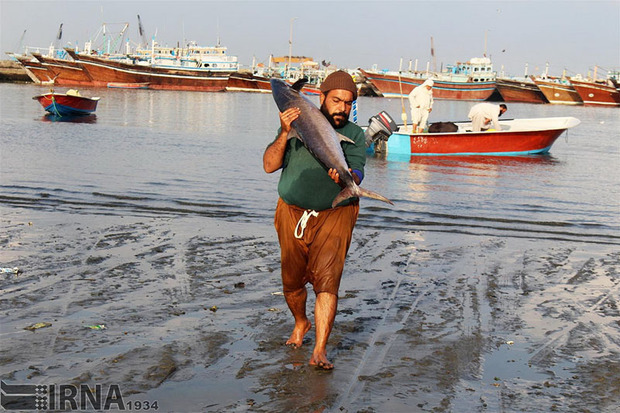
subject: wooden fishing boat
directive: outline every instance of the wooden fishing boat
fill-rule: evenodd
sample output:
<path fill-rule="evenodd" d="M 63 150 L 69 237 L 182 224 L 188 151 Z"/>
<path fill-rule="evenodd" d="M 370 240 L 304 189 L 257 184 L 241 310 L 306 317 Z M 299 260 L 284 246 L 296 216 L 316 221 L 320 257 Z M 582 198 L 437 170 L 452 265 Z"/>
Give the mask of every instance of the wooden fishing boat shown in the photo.
<path fill-rule="evenodd" d="M 496 89 L 496 74 L 492 69 L 492 64 L 488 58 L 473 58 L 469 61 L 451 66 L 441 73 L 410 71 L 397 72 L 393 71 L 360 70 L 372 90 L 379 96 L 393 98 L 408 94 L 416 87 L 420 85 L 428 78 L 433 78 L 433 99 L 483 101 L 489 98 Z"/>
<path fill-rule="evenodd" d="M 580 121 L 573 117 L 557 117 L 553 118 L 519 119 L 499 121 L 502 131 L 471 132 L 471 122 L 457 122 L 458 131 L 449 133 L 412 133 L 411 125 L 406 128 L 401 125 L 388 139 L 385 150 L 390 155 L 425 155 L 429 156 L 440 155 L 523 155 L 547 153 L 557 138 L 568 129 L 579 125 Z M 375 151 L 374 143 L 370 145 L 369 151 Z"/>
<path fill-rule="evenodd" d="M 32 56 L 41 63 L 42 66 L 45 67 L 52 76 L 53 84 L 57 86 L 92 86 L 92 79 L 81 63 L 70 60 L 67 58 L 56 58 L 45 56 L 37 52 L 31 52 Z"/>
<path fill-rule="evenodd" d="M 236 92 L 271 93 L 270 77 L 262 76 L 249 73 L 242 73 L 238 72 L 230 75 L 226 89 L 227 91 Z M 310 84 L 306 83 L 302 88 L 302 92 L 307 95 L 320 95 L 320 90 L 318 84 Z M 291 85 L 295 82 L 286 80 Z M 274 77 L 278 78 L 280 77 L 274 76 Z"/>
<path fill-rule="evenodd" d="M 85 67 L 92 79 L 92 86 L 99 87 L 106 87 L 110 83 L 140 84 L 148 83 L 150 89 L 216 92 L 225 91 L 228 80 L 228 76 L 236 70 L 217 70 L 198 60 L 193 67 L 185 65 L 176 67 L 172 64 L 150 64 L 145 60 L 141 60 L 137 58 L 115 59 L 80 53 L 76 53 L 73 49 L 65 48 L 71 57 Z"/>
<path fill-rule="evenodd" d="M 22 65 L 30 79 L 36 84 L 53 84 L 53 80 L 54 76 L 50 71 L 37 60 L 33 56 L 29 55 L 28 56 L 9 53 L 8 54 L 14 58 Z"/>
<path fill-rule="evenodd" d="M 64 93 L 56 93 L 52 91 L 48 93 L 35 96 L 32 98 L 38 101 L 46 111 L 54 115 L 63 116 L 85 115 L 90 114 L 96 111 L 97 104 L 100 99 L 99 97 L 85 97 L 80 95 L 79 91 L 71 89 Z"/>
<path fill-rule="evenodd" d="M 576 90 L 572 86 L 569 80 L 565 78 L 548 77 L 542 78 L 531 76 L 533 81 L 551 104 L 579 105 L 583 105 L 583 102 Z"/>
<path fill-rule="evenodd" d="M 544 95 L 535 83 L 529 78 L 526 77 L 522 78 L 496 78 L 496 86 L 499 93 L 505 102 L 541 103 L 546 103 L 548 102 Z"/>
<path fill-rule="evenodd" d="M 570 83 L 578 94 L 585 105 L 592 106 L 599 106 L 620 107 L 620 91 L 615 86 L 611 85 L 606 81 L 592 81 L 575 79 L 571 78 Z"/>
<path fill-rule="evenodd" d="M 228 84 L 227 82 L 226 91 L 237 92 L 271 93 L 270 77 L 257 75 L 250 73 L 245 73 L 237 72 L 229 75 Z"/>

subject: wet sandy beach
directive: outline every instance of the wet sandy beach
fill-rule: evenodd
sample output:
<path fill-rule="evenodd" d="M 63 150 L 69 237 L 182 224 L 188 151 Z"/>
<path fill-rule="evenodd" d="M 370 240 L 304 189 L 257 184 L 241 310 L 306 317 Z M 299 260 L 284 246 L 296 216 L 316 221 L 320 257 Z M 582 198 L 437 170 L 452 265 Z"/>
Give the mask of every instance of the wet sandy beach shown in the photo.
<path fill-rule="evenodd" d="M 526 237 L 501 237 L 423 231 L 385 231 L 362 225 L 357 226 L 343 280 L 335 328 L 329 343 L 329 355 L 337 367 L 331 372 L 318 371 L 308 365 L 314 333 L 308 333 L 304 347 L 295 351 L 282 346 L 293 326 L 279 287 L 279 250 L 272 226 L 193 217 L 131 217 L 77 215 L 31 210 L 26 214 L 3 210 L 3 262 L 23 268 L 23 274 L 1 276 L 2 349 L 0 353 L 3 380 L 21 383 L 119 384 L 127 399 L 156 401 L 162 411 L 557 411 L 614 411 L 620 399 L 619 250 L 599 244 L 542 241 Z M 53 325 L 30 332 L 23 328 L 40 321 Z M 106 330 L 89 330 L 86 325 L 105 324 Z"/>

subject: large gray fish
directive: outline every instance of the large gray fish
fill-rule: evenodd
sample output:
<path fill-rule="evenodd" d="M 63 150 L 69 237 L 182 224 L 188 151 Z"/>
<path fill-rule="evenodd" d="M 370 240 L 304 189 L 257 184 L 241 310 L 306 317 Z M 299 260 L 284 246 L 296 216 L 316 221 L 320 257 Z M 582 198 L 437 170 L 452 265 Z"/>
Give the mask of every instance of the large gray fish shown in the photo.
<path fill-rule="evenodd" d="M 281 113 L 292 107 L 298 107 L 301 111 L 300 116 L 291 124 L 297 135 L 311 153 L 328 168 L 335 168 L 339 175 L 339 184 L 343 189 L 333 200 L 332 207 L 349 198 L 362 196 L 380 200 L 389 204 L 393 204 L 390 200 L 374 192 L 359 187 L 355 182 L 349 170 L 340 142 L 342 140 L 353 143 L 352 140 L 336 132 L 327 119 L 313 103 L 299 92 L 305 82 L 298 82 L 292 87 L 283 81 L 278 79 L 272 78 L 270 82 L 274 99 Z"/>

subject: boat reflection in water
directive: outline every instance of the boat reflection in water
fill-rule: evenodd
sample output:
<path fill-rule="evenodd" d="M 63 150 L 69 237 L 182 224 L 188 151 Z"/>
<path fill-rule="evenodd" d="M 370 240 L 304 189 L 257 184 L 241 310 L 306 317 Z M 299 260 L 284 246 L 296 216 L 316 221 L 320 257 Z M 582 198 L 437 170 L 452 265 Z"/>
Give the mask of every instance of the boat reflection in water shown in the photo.
<path fill-rule="evenodd" d="M 531 182 L 531 187 L 535 189 L 542 179 L 563 163 L 549 154 L 537 154 L 517 156 L 413 156 L 390 154 L 369 155 L 380 162 L 385 161 L 385 175 L 392 177 L 398 175 L 400 171 L 409 170 L 405 179 L 390 178 L 391 191 L 402 194 L 403 198 L 415 202 L 444 203 L 454 202 L 454 196 L 461 202 L 477 202 L 477 197 L 486 196 L 494 196 L 515 187 L 516 183 Z M 509 196 L 525 196 L 519 190 Z M 447 198 L 438 195 L 443 193 Z"/>
<path fill-rule="evenodd" d="M 544 154 L 537 154 L 518 156 L 486 156 L 482 155 L 464 156 L 437 156 L 431 157 L 409 156 L 397 155 L 387 156 L 388 160 L 403 160 L 413 164 L 448 167 L 452 166 L 476 169 L 493 169 L 497 167 L 515 167 L 531 165 L 551 165 L 560 162 L 548 153 Z"/>
<path fill-rule="evenodd" d="M 516 156 L 489 156 L 479 155 L 457 156 L 423 156 L 396 154 L 375 153 L 372 157 L 392 162 L 396 162 L 407 163 L 419 166 L 430 171 L 434 168 L 441 169 L 443 173 L 446 173 L 446 169 L 454 168 L 452 169 L 462 168 L 474 170 L 494 170 L 502 168 L 516 168 L 538 166 L 551 166 L 561 162 L 548 153 Z"/>
<path fill-rule="evenodd" d="M 41 121 L 46 122 L 59 122 L 82 123 L 87 123 L 91 124 L 96 123 L 97 118 L 96 114 L 80 115 L 64 115 L 62 116 L 54 114 L 48 113 L 41 118 Z"/>

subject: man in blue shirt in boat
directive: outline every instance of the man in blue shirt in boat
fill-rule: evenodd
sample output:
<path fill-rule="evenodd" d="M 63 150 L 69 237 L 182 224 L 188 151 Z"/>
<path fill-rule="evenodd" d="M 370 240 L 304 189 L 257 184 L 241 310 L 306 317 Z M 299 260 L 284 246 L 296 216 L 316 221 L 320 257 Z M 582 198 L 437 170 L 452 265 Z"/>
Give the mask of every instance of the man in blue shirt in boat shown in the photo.
<path fill-rule="evenodd" d="M 500 131 L 501 127 L 497 118 L 507 111 L 507 107 L 504 103 L 499 105 L 488 103 L 480 103 L 473 106 L 468 114 L 468 118 L 472 120 L 472 132 L 486 131 L 492 126 L 494 130 Z"/>

